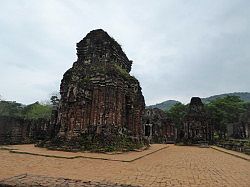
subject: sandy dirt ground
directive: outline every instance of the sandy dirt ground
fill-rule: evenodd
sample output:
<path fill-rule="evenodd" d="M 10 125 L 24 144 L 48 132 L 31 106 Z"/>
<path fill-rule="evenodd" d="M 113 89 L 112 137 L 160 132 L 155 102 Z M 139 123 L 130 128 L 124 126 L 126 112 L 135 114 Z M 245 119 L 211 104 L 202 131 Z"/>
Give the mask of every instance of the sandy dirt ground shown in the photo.
<path fill-rule="evenodd" d="M 76 158 L 72 159 L 58 158 L 12 153 L 7 150 L 0 150 L 0 180 L 18 175 L 27 173 L 34 175 L 41 175 L 53 177 L 62 177 L 72 179 L 80 179 L 86 181 L 109 182 L 123 184 L 127 184 L 145 186 L 245 186 L 249 186 L 250 182 L 250 162 L 246 160 L 209 148 L 205 148 L 169 145 L 169 147 L 134 161 L 130 162 L 123 162 L 106 160 L 83 158 Z"/>

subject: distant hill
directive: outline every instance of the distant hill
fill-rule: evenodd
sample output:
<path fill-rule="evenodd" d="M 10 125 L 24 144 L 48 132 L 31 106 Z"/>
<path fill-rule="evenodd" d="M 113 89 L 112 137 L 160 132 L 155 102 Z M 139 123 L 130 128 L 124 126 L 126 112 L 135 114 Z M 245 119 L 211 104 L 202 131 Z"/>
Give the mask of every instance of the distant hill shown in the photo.
<path fill-rule="evenodd" d="M 228 96 L 239 96 L 242 100 L 246 102 L 250 102 L 250 93 L 248 92 L 236 92 L 232 93 L 228 93 L 216 95 L 205 98 L 201 98 L 203 103 L 208 103 L 218 98 L 222 98 Z M 179 103 L 179 101 L 173 100 L 169 100 L 165 101 L 161 103 L 153 105 L 148 106 L 145 108 L 158 108 L 164 110 L 168 110 L 174 105 L 177 103 Z"/>
<path fill-rule="evenodd" d="M 250 93 L 248 92 L 236 92 L 232 93 L 229 93 L 216 95 L 205 98 L 202 98 L 202 102 L 204 103 L 208 103 L 218 98 L 222 98 L 228 96 L 236 96 L 240 97 L 243 101 L 248 102 L 250 102 Z"/>
<path fill-rule="evenodd" d="M 177 103 L 179 103 L 179 101 L 173 100 L 166 100 L 168 101 L 164 101 L 164 102 L 153 105 L 147 106 L 147 108 L 158 108 L 162 110 L 168 110 L 174 105 Z"/>

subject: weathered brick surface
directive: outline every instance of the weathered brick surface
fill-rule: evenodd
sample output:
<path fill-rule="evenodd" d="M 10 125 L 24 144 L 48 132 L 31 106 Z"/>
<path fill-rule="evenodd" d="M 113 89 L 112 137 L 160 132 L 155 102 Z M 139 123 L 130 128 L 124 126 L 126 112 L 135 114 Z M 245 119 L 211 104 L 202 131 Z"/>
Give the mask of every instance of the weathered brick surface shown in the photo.
<path fill-rule="evenodd" d="M 12 177 L 11 178 L 0 181 L 0 186 L 13 187 L 24 187 L 31 186 L 50 187 L 54 186 L 63 187 L 136 187 L 131 185 L 126 185 L 115 183 L 106 182 L 102 182 L 86 181 L 69 179 L 61 178 L 55 178 L 46 176 L 23 174 L 24 175 L 20 175 Z"/>
<path fill-rule="evenodd" d="M 46 139 L 51 137 L 52 127 L 49 120 L 43 119 L 33 119 L 35 120 L 28 119 L 24 119 L 19 117 L 1 116 L 0 117 L 0 145 L 3 144 L 12 144 L 31 143 L 40 140 Z"/>
<path fill-rule="evenodd" d="M 199 97 L 192 97 L 189 105 L 187 113 L 184 118 L 183 123 L 183 125 L 181 129 L 180 134 L 181 141 L 186 142 L 184 143 L 194 144 L 198 143 L 202 141 L 204 142 L 212 143 L 213 139 L 213 127 L 209 120 L 209 118 L 206 110 L 205 109 L 204 105 Z"/>
<path fill-rule="evenodd" d="M 175 141 L 176 137 L 176 129 L 175 129 L 173 121 L 171 120 L 163 110 L 156 108 L 151 109 L 149 108 L 150 109 L 145 109 L 145 111 L 143 117 L 143 124 L 144 136 L 149 139 L 150 143 L 162 143 L 171 142 Z"/>
<path fill-rule="evenodd" d="M 59 178 L 61 177 L 86 181 L 116 183 L 129 185 L 150 186 L 235 186 L 249 186 L 250 182 L 250 162 L 209 148 L 202 148 L 170 145 L 170 147 L 143 158 L 130 163 L 118 162 L 99 160 L 85 159 L 81 158 L 77 159 L 67 159 L 49 158 L 38 156 L 14 154 L 7 151 L 0 151 L 0 180 L 22 174 L 27 173 L 34 175 L 41 175 Z"/>
<path fill-rule="evenodd" d="M 102 136 L 102 142 L 106 141 L 115 134 L 125 134 L 137 140 L 142 137 L 142 115 L 144 110 L 145 104 L 140 85 L 137 79 L 129 74 L 132 63 L 127 57 L 118 43 L 103 30 L 100 29 L 89 32 L 77 45 L 77 60 L 70 69 L 66 71 L 61 82 L 60 91 L 61 97 L 58 110 L 57 126 L 59 126 L 59 131 L 58 136 L 68 139 L 72 139 L 72 137 L 77 137 L 81 134 L 97 134 Z"/>

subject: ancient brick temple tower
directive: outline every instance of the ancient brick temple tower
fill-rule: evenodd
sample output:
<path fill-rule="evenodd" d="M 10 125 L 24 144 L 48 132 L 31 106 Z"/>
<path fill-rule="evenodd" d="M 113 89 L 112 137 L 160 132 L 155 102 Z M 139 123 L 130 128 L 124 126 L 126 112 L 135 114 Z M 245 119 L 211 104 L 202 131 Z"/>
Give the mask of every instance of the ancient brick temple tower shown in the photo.
<path fill-rule="evenodd" d="M 182 130 L 183 133 L 182 138 L 186 143 L 194 143 L 205 142 L 212 143 L 213 139 L 213 128 L 211 124 L 209 122 L 209 118 L 207 113 L 205 110 L 204 105 L 199 97 L 192 97 L 186 116 L 184 118 Z"/>
<path fill-rule="evenodd" d="M 61 82 L 60 90 L 61 98 L 59 105 L 57 124 L 59 128 L 58 136 L 70 139 L 73 137 L 77 137 L 81 134 L 102 134 L 104 139 L 109 137 L 112 134 L 126 134 L 139 140 L 142 136 L 142 116 L 145 106 L 144 98 L 138 80 L 129 74 L 133 62 L 129 60 L 119 44 L 104 31 L 101 29 L 91 31 L 91 32 L 77 44 L 77 54 L 78 58 L 73 67 L 66 71 Z"/>

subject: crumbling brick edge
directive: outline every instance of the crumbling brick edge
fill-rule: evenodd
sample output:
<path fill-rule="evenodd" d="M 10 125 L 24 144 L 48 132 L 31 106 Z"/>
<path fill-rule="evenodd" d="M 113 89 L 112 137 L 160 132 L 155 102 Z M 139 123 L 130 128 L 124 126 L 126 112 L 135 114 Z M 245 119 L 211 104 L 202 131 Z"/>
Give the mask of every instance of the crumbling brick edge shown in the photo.
<path fill-rule="evenodd" d="M 87 156 L 76 156 L 68 157 L 64 156 L 50 155 L 34 153 L 26 152 L 25 151 L 21 152 L 17 150 L 11 150 L 8 152 L 12 153 L 21 154 L 26 154 L 36 156 L 41 156 L 55 158 L 67 159 L 84 158 L 91 159 L 104 160 L 108 161 L 125 162 L 133 162 L 137 160 L 141 159 L 145 157 L 160 151 L 169 147 L 170 146 L 166 146 L 166 147 L 161 148 L 151 152 L 135 158 L 130 160 L 115 159 L 103 158 L 99 158 Z"/>
<path fill-rule="evenodd" d="M 215 150 L 220 151 L 220 152 L 228 154 L 235 157 L 243 159 L 250 162 L 250 157 L 248 158 L 242 156 L 238 154 L 236 153 L 238 152 L 234 153 L 231 151 L 230 152 L 227 150 L 223 148 L 218 148 L 215 146 L 211 146 L 209 147 Z"/>
<path fill-rule="evenodd" d="M 0 186 L 9 187 L 17 187 L 36 186 L 48 186 L 46 187 L 55 186 L 69 186 L 69 183 L 75 183 L 78 187 L 77 183 L 79 184 L 80 182 L 80 186 L 93 186 L 117 187 L 123 187 L 121 186 L 128 187 L 138 187 L 140 186 L 128 185 L 124 184 L 114 183 L 107 181 L 104 182 L 104 183 L 101 181 L 91 181 L 87 180 L 87 181 L 76 179 L 72 179 L 60 177 L 59 178 L 42 175 L 35 175 L 26 173 L 18 175 L 7 178 L 0 181 Z M 28 177 L 35 177 L 41 180 L 41 178 L 47 180 L 46 184 L 41 184 L 38 179 L 38 181 L 29 181 L 31 182 L 30 184 L 24 183 L 23 184 L 20 180 L 30 178 Z M 54 184 L 52 183 L 58 182 L 58 179 L 60 184 Z"/>

